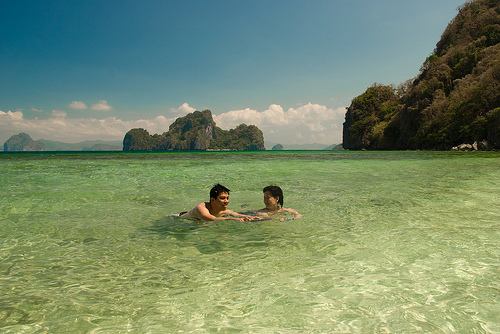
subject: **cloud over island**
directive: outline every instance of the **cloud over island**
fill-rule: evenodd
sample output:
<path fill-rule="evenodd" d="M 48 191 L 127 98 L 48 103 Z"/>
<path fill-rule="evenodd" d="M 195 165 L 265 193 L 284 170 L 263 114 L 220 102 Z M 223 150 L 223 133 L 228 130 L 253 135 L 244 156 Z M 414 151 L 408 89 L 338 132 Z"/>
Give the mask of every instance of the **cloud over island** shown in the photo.
<path fill-rule="evenodd" d="M 295 108 L 290 108 L 286 111 L 279 105 L 273 104 L 266 110 L 261 112 L 249 108 L 241 110 L 230 111 L 219 115 L 215 115 L 214 119 L 217 125 L 224 129 L 228 129 L 233 128 L 242 123 L 249 125 L 255 125 L 263 131 L 266 142 L 267 141 L 285 144 L 301 144 L 320 143 L 329 144 L 340 143 L 340 139 L 342 134 L 342 126 L 346 109 L 342 108 L 333 109 L 322 105 L 309 103 Z"/>
<path fill-rule="evenodd" d="M 153 134 L 166 132 L 173 121 L 177 118 L 197 110 L 186 102 L 177 108 L 172 108 L 164 113 L 172 117 L 160 115 L 150 119 L 123 120 L 115 116 L 111 116 L 103 118 L 72 118 L 68 112 L 63 110 L 53 110 L 49 114 L 37 109 L 37 114 L 45 114 L 46 118 L 27 118 L 22 110 L 10 111 L 0 111 L 0 142 L 4 142 L 11 136 L 23 132 L 27 133 L 35 139 L 43 139 L 67 142 L 78 142 L 88 140 L 122 140 L 126 132 L 134 128 L 144 128 Z M 263 111 L 259 111 L 249 108 L 225 112 L 217 115 L 212 111 L 214 120 L 219 127 L 226 130 L 233 128 L 240 124 L 255 125 L 263 131 L 266 142 L 273 142 L 292 145 L 297 144 L 323 143 L 328 144 L 340 143 L 345 112 L 345 108 L 332 109 L 323 105 L 308 103 L 308 104 L 285 110 L 281 105 L 273 104 Z M 91 109 L 105 112 L 114 110 L 104 99 L 95 104 L 91 105 Z M 68 105 L 69 109 L 81 110 L 88 109 L 88 105 L 80 101 L 74 101 Z"/>

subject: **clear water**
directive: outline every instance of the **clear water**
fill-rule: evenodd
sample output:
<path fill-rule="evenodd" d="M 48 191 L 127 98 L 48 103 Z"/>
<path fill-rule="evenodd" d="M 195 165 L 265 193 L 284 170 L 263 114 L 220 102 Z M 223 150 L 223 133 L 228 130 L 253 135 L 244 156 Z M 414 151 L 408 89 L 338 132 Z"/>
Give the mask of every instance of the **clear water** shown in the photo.
<path fill-rule="evenodd" d="M 372 152 L 287 151 L 250 153 L 62 153 L 0 154 L 0 333 L 396 333 L 419 332 L 446 333 L 500 333 L 500 153 Z M 237 211 L 263 208 L 261 188 L 274 183 L 284 188 L 285 206 L 298 210 L 305 218 L 289 222 L 269 221 L 245 223 L 226 221 L 201 226 L 173 215 L 207 199 L 210 187 L 218 181 L 232 190 L 230 208 Z"/>

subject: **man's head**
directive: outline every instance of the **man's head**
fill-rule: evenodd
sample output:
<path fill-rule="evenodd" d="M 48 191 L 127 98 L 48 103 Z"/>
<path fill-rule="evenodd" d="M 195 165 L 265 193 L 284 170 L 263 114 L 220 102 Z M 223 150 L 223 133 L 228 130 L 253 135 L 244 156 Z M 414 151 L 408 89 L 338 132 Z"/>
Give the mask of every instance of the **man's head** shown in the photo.
<path fill-rule="evenodd" d="M 228 205 L 229 201 L 229 194 L 230 190 L 227 188 L 219 184 L 217 184 L 211 189 L 210 194 L 210 202 L 212 209 L 216 210 L 218 212 L 227 210 Z"/>
<path fill-rule="evenodd" d="M 229 189 L 219 184 L 216 184 L 210 191 L 210 198 L 218 199 L 216 198 L 222 193 L 227 193 L 229 196 L 230 191 Z"/>
<path fill-rule="evenodd" d="M 263 190 L 264 195 L 267 191 L 273 198 L 275 198 L 278 203 L 282 208 L 283 206 L 283 194 L 282 190 L 279 186 L 275 186 L 271 185 L 272 186 L 266 186 Z"/>

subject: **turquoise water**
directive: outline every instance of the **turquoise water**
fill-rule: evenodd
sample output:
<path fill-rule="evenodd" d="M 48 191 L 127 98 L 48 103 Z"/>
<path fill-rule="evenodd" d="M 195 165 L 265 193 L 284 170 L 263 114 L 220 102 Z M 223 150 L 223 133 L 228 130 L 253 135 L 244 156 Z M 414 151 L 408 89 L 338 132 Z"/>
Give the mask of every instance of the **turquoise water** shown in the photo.
<path fill-rule="evenodd" d="M 500 333 L 500 153 L 287 151 L 248 153 L 38 153 L 0 154 L 0 333 L 398 333 L 419 332 L 442 333 Z M 208 199 L 209 188 L 217 181 L 231 189 L 230 209 L 241 211 L 263 208 L 262 188 L 270 183 L 282 186 L 286 205 L 305 215 L 301 220 L 250 222 L 223 221 L 204 226 L 172 216 Z"/>

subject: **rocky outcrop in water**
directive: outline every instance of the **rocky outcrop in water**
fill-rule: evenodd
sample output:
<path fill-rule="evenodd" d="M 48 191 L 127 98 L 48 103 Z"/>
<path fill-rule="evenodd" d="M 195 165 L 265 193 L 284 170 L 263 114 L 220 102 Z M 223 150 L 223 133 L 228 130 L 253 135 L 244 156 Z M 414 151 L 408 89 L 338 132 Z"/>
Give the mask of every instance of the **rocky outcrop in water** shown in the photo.
<path fill-rule="evenodd" d="M 215 128 L 215 123 L 209 110 L 206 110 L 201 112 L 196 111 L 183 117 L 178 118 L 169 126 L 169 131 L 159 136 L 155 141 L 153 146 L 153 150 L 205 150 L 210 147 L 210 141 L 216 137 Z"/>
<path fill-rule="evenodd" d="M 454 147 L 451 149 L 454 151 L 484 151 L 489 150 L 491 149 L 488 142 L 487 141 L 483 141 L 477 142 L 477 141 L 472 144 L 465 143 Z"/>
<path fill-rule="evenodd" d="M 211 110 L 196 111 L 184 117 L 177 118 L 169 127 L 169 131 L 159 135 L 158 134 L 150 135 L 148 131 L 144 129 L 133 129 L 127 132 L 123 141 L 123 151 L 160 151 L 171 150 L 175 151 L 188 150 L 197 150 L 201 151 L 210 150 L 265 150 L 264 143 L 263 132 L 254 125 L 249 126 L 242 124 L 235 128 L 227 131 L 218 128 L 213 120 Z"/>
<path fill-rule="evenodd" d="M 24 133 L 20 133 L 20 134 L 12 136 L 4 143 L 4 151 L 7 152 L 31 151 L 46 151 L 46 145 L 39 141 L 34 141 L 28 134 Z"/>

